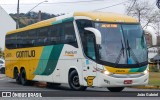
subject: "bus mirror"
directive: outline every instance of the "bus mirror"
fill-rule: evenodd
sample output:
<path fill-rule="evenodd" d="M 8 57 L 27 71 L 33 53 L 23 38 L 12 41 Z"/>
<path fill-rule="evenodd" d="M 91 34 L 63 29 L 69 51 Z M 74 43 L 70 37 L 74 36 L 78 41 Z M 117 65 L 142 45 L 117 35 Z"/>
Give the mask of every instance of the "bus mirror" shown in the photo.
<path fill-rule="evenodd" d="M 94 28 L 90 27 L 88 27 L 84 28 L 84 29 L 91 32 L 95 35 L 96 40 L 96 44 L 101 44 L 101 35 L 100 31 Z"/>

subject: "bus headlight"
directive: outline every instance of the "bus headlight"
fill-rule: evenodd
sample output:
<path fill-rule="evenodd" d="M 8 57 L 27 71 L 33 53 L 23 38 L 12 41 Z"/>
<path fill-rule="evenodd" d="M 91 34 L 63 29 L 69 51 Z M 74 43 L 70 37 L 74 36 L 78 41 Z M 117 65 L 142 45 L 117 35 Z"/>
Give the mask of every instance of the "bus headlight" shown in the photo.
<path fill-rule="evenodd" d="M 149 71 L 147 69 L 142 73 L 144 74 L 148 74 Z"/>
<path fill-rule="evenodd" d="M 107 70 L 106 69 L 103 73 L 106 75 L 110 75 L 111 73 Z"/>

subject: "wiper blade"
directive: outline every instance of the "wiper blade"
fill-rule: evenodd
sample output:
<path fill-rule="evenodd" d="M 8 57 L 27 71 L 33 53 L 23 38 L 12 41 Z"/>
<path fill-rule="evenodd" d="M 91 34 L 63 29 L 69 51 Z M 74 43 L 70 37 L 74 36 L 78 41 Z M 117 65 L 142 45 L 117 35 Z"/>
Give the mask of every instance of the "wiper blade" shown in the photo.
<path fill-rule="evenodd" d="M 121 41 L 122 48 L 120 49 L 123 50 L 123 58 L 124 56 L 124 52 L 125 48 L 124 48 L 122 40 Z"/>
<path fill-rule="evenodd" d="M 118 56 L 116 60 L 114 68 L 115 67 L 115 65 L 116 67 L 119 62 L 122 55 L 122 53 L 124 58 L 124 52 L 125 48 L 124 48 L 122 40 L 121 39 L 121 43 L 122 47 Z"/>
<path fill-rule="evenodd" d="M 133 59 L 136 63 L 136 65 L 137 63 L 139 67 L 139 62 L 137 58 L 129 44 L 128 39 L 127 40 L 127 49 L 129 54 L 129 58 L 132 54 L 133 58 Z"/>
<path fill-rule="evenodd" d="M 127 41 L 127 48 L 129 55 L 130 58 L 130 49 L 131 49 L 129 45 L 128 38 Z"/>

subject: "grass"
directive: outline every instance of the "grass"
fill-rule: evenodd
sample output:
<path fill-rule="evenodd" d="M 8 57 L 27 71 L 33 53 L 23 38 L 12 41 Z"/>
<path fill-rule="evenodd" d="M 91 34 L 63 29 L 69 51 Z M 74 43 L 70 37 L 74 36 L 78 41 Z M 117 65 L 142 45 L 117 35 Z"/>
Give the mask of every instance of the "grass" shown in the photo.
<path fill-rule="evenodd" d="M 160 72 L 150 72 L 149 75 L 149 85 L 151 85 L 160 86 Z"/>
<path fill-rule="evenodd" d="M 131 88 L 145 89 L 160 89 L 160 72 L 149 72 L 149 84 L 145 86 L 134 86 Z"/>

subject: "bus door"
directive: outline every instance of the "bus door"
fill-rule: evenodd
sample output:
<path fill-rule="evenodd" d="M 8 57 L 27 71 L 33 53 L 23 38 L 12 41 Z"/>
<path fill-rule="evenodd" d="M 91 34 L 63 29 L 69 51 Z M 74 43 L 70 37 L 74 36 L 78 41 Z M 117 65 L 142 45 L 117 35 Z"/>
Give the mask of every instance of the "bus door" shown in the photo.
<path fill-rule="evenodd" d="M 95 38 L 94 34 L 90 34 L 89 33 L 85 34 L 85 35 L 83 43 L 84 51 L 87 57 L 85 58 L 87 59 L 83 59 L 83 71 L 84 85 L 90 86 L 94 86 L 98 84 L 98 82 L 96 76 L 97 72 L 96 74 L 96 69 L 97 65 L 95 61 L 96 60 L 95 45 Z"/>

